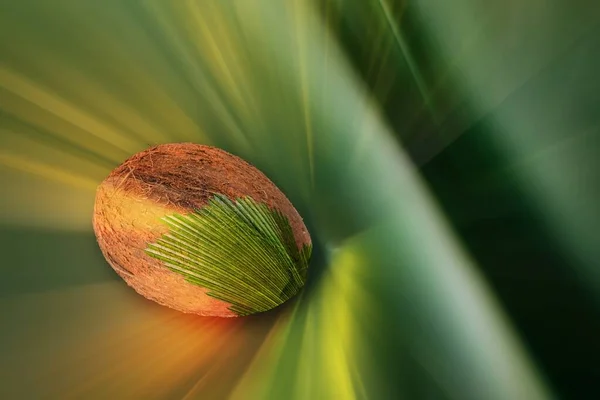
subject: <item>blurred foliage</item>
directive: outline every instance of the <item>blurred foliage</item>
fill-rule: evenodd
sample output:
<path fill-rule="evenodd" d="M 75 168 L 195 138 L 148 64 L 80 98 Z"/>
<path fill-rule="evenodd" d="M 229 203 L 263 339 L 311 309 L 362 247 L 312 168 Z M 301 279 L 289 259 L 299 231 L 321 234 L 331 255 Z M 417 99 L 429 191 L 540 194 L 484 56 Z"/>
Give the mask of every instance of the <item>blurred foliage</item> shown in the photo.
<path fill-rule="evenodd" d="M 600 272 L 599 260 L 600 194 L 600 7 L 595 1 L 515 0 L 494 3 L 478 0 L 431 0 L 153 1 L 0 1 L 0 216 L 3 277 L 0 281 L 0 398 L 398 399 L 498 399 L 597 398 Z M 212 144 L 245 158 L 267 174 L 288 195 L 306 222 L 315 243 L 307 287 L 297 299 L 271 312 L 232 321 L 182 315 L 141 299 L 111 273 L 95 244 L 90 223 L 95 187 L 120 161 L 152 144 L 178 141 Z"/>

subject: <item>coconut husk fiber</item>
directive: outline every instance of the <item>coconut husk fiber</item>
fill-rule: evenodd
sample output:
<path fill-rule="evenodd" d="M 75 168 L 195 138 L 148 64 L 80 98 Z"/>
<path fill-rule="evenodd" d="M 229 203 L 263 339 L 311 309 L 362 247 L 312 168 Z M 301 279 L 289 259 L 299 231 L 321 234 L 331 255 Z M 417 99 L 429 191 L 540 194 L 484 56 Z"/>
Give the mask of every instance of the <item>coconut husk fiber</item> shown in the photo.
<path fill-rule="evenodd" d="M 311 239 L 301 217 L 287 198 L 262 172 L 240 158 L 215 147 L 188 143 L 158 145 L 134 155 L 110 173 L 97 189 L 93 220 L 93 225 L 99 246 L 107 261 L 129 286 L 145 297 L 165 306 L 184 312 L 208 316 L 232 317 L 237 315 L 229 309 L 230 304 L 207 295 L 207 289 L 188 282 L 183 277 L 164 266 L 162 262 L 145 253 L 148 243 L 154 242 L 168 231 L 168 227 L 161 221 L 162 217 L 176 213 L 184 215 L 205 207 L 214 194 L 221 194 L 232 200 L 248 196 L 255 200 L 281 212 L 289 221 L 298 249 L 311 244 Z"/>

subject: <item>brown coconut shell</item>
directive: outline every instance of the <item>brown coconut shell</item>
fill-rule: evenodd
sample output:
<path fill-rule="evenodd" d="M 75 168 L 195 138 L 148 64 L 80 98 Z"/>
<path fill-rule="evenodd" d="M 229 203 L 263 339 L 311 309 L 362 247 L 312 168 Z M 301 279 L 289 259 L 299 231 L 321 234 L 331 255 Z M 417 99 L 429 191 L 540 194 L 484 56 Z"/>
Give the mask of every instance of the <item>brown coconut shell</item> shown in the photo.
<path fill-rule="evenodd" d="M 154 242 L 167 232 L 168 227 L 159 219 L 172 213 L 187 214 L 205 206 L 215 193 L 223 194 L 232 200 L 247 196 L 282 212 L 289 220 L 299 250 L 312 242 L 301 217 L 287 198 L 263 173 L 242 159 L 215 147 L 188 143 L 158 145 L 134 155 L 110 173 L 97 189 L 93 220 L 93 225 L 99 246 L 108 262 L 127 283 L 141 295 L 163 305 L 182 312 L 210 316 L 232 317 L 238 315 L 229 310 L 230 304 L 206 295 L 207 289 L 188 282 L 180 275 L 169 270 L 158 260 L 146 254 L 145 250 L 149 242 Z"/>

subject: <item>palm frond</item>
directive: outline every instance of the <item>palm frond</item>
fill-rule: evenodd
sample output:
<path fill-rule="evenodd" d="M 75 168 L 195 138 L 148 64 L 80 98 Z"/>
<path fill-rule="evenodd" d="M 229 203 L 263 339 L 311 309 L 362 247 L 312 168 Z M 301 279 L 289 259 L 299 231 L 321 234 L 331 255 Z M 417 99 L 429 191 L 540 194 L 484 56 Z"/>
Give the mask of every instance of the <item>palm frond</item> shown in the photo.
<path fill-rule="evenodd" d="M 298 250 L 289 220 L 280 211 L 271 209 L 266 204 L 258 203 L 248 196 L 232 201 L 223 195 L 216 194 L 205 207 L 187 215 L 173 214 L 162 219 L 171 229 L 157 241 L 148 245 L 147 254 L 162 261 L 172 271 L 182 275 L 189 282 L 209 289 L 208 295 L 231 304 L 230 309 L 241 316 L 269 310 L 281 304 L 298 292 L 304 284 L 312 248 L 309 244 Z"/>

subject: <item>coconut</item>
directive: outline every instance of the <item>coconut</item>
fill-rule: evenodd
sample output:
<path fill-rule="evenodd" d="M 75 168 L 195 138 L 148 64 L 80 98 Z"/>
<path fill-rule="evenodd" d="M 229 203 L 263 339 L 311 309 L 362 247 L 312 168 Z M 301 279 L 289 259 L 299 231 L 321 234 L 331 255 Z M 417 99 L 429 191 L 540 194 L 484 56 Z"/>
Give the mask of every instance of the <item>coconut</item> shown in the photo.
<path fill-rule="evenodd" d="M 190 143 L 157 145 L 132 156 L 110 173 L 97 189 L 93 220 L 94 231 L 101 251 L 112 268 L 139 294 L 158 303 L 182 312 L 210 316 L 231 317 L 265 311 L 282 303 L 297 293 L 304 284 L 311 247 L 311 239 L 301 217 L 287 198 L 263 173 L 245 161 L 218 148 Z"/>

